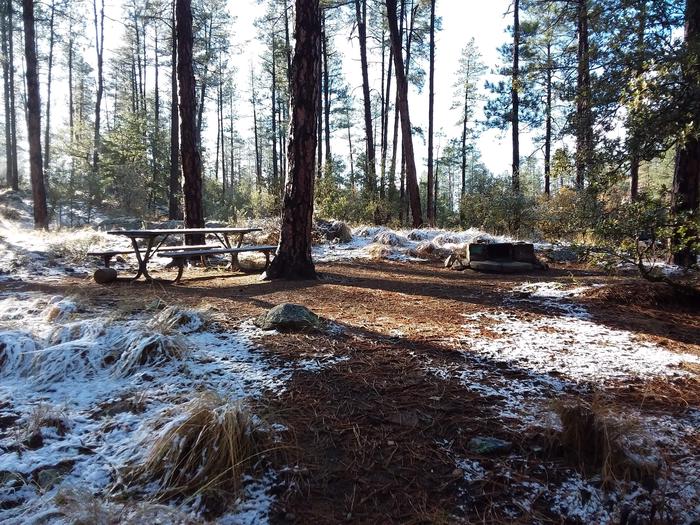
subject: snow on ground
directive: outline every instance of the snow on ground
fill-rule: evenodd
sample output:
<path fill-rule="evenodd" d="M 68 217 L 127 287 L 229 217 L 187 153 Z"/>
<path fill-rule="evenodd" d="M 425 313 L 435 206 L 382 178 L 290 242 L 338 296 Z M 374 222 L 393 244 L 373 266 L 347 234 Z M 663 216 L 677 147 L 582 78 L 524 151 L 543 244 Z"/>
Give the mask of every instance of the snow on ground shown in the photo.
<path fill-rule="evenodd" d="M 464 337 L 447 343 L 462 350 L 462 359 L 449 367 L 428 359 L 424 369 L 438 377 L 458 379 L 467 387 L 492 401 L 497 417 L 518 433 L 543 428 L 555 431 L 562 427 L 553 407 L 555 403 L 569 394 L 603 391 L 606 383 L 663 377 L 671 378 L 691 374 L 680 366 L 684 363 L 700 364 L 700 356 L 675 353 L 652 343 L 640 340 L 631 332 L 607 327 L 596 322 L 584 306 L 575 302 L 575 297 L 590 287 L 565 288 L 560 283 L 529 283 L 514 288 L 502 307 L 465 315 Z M 666 468 L 657 488 L 650 492 L 637 483 L 619 483 L 613 491 L 604 491 L 599 483 L 584 479 L 574 471 L 564 484 L 551 483 L 529 488 L 550 502 L 552 511 L 584 523 L 611 523 L 619 521 L 619 512 L 627 505 L 637 510 L 650 509 L 650 499 L 672 514 L 671 522 L 688 523 L 700 518 L 700 463 L 688 448 L 700 426 L 700 410 L 690 408 L 683 414 L 670 416 L 639 409 L 619 414 L 620 418 L 637 425 L 633 438 L 646 446 L 651 457 L 662 458 Z M 517 507 L 526 512 L 534 502 L 534 498 L 521 497 Z M 456 458 L 456 466 L 468 475 L 471 471 L 468 460 Z M 520 310 L 522 306 L 535 307 L 544 313 L 539 315 Z M 503 369 L 514 371 L 515 375 L 504 374 Z"/>
<path fill-rule="evenodd" d="M 384 259 L 398 261 L 418 261 L 425 260 L 425 255 L 436 250 L 455 251 L 464 250 L 467 244 L 479 240 L 487 242 L 508 242 L 512 240 L 499 236 L 493 236 L 475 228 L 459 232 L 437 229 L 394 230 L 384 227 L 374 227 L 363 226 L 352 229 L 352 241 L 344 244 L 323 244 L 314 247 L 313 256 L 316 262 L 338 262 L 359 259 Z"/>
<path fill-rule="evenodd" d="M 70 298 L 54 297 L 38 293 L 0 294 L 0 420 L 10 423 L 6 431 L 0 430 L 0 510 L 0 522 L 25 523 L 53 507 L 55 497 L 62 490 L 76 487 L 102 498 L 117 479 L 120 468 L 140 460 L 152 438 L 151 424 L 197 392 L 210 391 L 234 400 L 260 397 L 263 392 L 280 393 L 297 365 L 271 364 L 255 349 L 254 339 L 260 335 L 250 325 L 234 332 L 225 331 L 203 312 L 173 308 L 147 310 L 137 315 L 92 307 Z M 259 479 L 248 479 L 240 506 L 228 514 L 225 523 L 263 523 L 270 509 L 274 472 Z M 322 357 L 301 362 L 298 366 L 315 371 L 327 364 Z"/>

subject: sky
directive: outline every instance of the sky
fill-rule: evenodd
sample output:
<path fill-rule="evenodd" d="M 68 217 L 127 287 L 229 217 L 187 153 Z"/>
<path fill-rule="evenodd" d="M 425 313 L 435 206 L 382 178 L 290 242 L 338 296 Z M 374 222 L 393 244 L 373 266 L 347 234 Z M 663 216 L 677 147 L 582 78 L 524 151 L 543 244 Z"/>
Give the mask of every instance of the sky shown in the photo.
<path fill-rule="evenodd" d="M 442 148 L 450 138 L 460 136 L 460 109 L 452 109 L 454 94 L 453 85 L 461 51 L 471 38 L 475 38 L 485 64 L 492 72 L 498 64 L 498 49 L 508 37 L 505 31 L 510 22 L 509 7 L 512 0 L 436 0 L 436 15 L 442 19 L 442 30 L 436 34 L 435 95 L 436 150 Z M 263 15 L 266 6 L 257 0 L 229 0 L 229 9 L 235 20 L 231 27 L 231 39 L 234 50 L 228 62 L 236 68 L 240 121 L 239 130 L 244 139 L 252 135 L 253 124 L 249 103 L 250 68 L 261 69 L 260 58 L 265 49 L 257 39 L 257 31 L 254 25 L 255 20 Z M 478 142 L 484 163 L 495 174 L 510 173 L 510 133 L 497 130 L 484 131 Z M 343 58 L 343 68 L 345 79 L 350 85 L 356 98 L 357 107 L 361 109 L 361 73 L 359 63 L 359 46 L 352 26 L 348 25 L 336 37 L 335 43 Z M 419 175 L 424 177 L 427 167 L 428 93 L 426 75 L 426 85 L 421 94 L 412 87 L 409 97 L 412 125 L 424 129 L 425 137 L 413 136 Z M 122 0 L 106 1 L 105 60 L 109 60 L 117 48 L 122 45 L 124 28 L 123 23 Z M 345 131 L 339 129 L 333 142 L 334 151 L 339 154 L 347 154 Z M 532 153 L 532 143 L 526 135 L 521 140 L 521 154 L 525 156 Z M 88 42 L 92 41 L 92 10 L 86 14 Z M 53 96 L 54 103 L 68 98 L 56 84 Z M 370 72 L 370 85 L 379 86 L 379 68 Z M 365 132 L 359 111 L 355 133 L 358 138 Z M 94 48 L 88 46 L 83 52 L 90 63 L 94 63 Z M 207 134 L 205 141 L 215 141 L 215 127 L 210 125 Z M 162 70 L 161 89 L 165 90 L 169 84 L 166 71 Z M 369 54 L 370 63 L 380 63 L 382 57 Z M 493 75 L 487 75 L 484 80 L 498 78 Z M 54 111 L 60 113 L 60 103 Z M 212 110 L 211 119 L 216 118 Z M 478 119 L 482 111 L 477 111 Z"/>
<path fill-rule="evenodd" d="M 484 62 L 491 71 L 498 65 L 498 48 L 508 39 L 505 31 L 511 19 L 507 14 L 511 0 L 436 0 L 436 16 L 442 17 L 442 30 L 436 34 L 435 85 L 435 131 L 446 138 L 435 137 L 435 148 L 442 147 L 448 139 L 460 135 L 461 129 L 457 123 L 460 118 L 460 111 L 452 108 L 454 93 L 453 85 L 461 51 L 471 38 L 475 38 Z M 254 20 L 263 14 L 264 6 L 258 5 L 256 0 L 233 0 L 231 4 L 237 19 L 231 35 L 234 41 L 242 44 L 243 53 L 231 59 L 238 67 L 241 85 L 245 85 L 251 62 L 257 65 L 262 48 L 255 40 Z M 510 134 L 495 130 L 490 130 L 483 133 L 478 142 L 484 163 L 492 172 L 499 174 L 511 171 Z M 412 88 L 409 97 L 412 125 L 425 130 L 425 139 L 415 135 L 414 139 L 419 175 L 427 170 L 428 93 L 426 76 L 426 85 L 421 94 Z M 344 56 L 343 67 L 346 80 L 350 83 L 359 105 L 361 102 L 361 72 L 359 64 L 359 47 L 355 33 L 351 36 L 352 26 L 336 37 L 336 45 Z M 531 142 L 525 137 L 522 144 L 523 155 L 530 155 Z M 382 57 L 369 55 L 370 62 L 380 62 Z M 341 130 L 337 141 L 340 149 L 344 147 Z M 379 79 L 370 77 L 370 85 L 379 85 Z M 362 132 L 363 124 L 358 121 L 358 133 Z M 488 75 L 483 80 L 495 77 Z"/>

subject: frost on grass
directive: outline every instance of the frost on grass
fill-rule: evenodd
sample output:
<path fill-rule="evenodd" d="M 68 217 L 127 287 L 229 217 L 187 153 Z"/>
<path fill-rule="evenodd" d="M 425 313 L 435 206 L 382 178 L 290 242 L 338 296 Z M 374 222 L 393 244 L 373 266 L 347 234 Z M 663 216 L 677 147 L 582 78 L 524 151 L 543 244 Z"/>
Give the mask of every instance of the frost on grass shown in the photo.
<path fill-rule="evenodd" d="M 193 507 L 204 500 L 189 499 L 182 508 L 161 508 L 138 503 L 127 505 L 117 503 L 109 496 L 123 491 L 125 467 L 144 464 L 149 446 L 170 432 L 169 446 L 177 447 L 177 423 L 183 403 L 199 398 L 197 392 L 211 392 L 214 399 L 239 400 L 282 391 L 294 367 L 272 366 L 255 349 L 255 345 L 245 331 L 225 332 L 199 311 L 171 307 L 135 315 L 116 317 L 112 310 L 100 310 L 77 301 L 39 294 L 25 294 L 21 296 L 0 295 L 0 405 L 5 426 L 0 427 L 0 521 L 22 524 L 40 516 L 69 515 L 75 511 L 67 497 L 59 504 L 55 499 L 59 492 L 74 488 L 91 494 L 98 514 L 168 515 L 170 511 L 189 515 L 189 522 L 197 522 Z M 232 515 L 245 508 L 238 523 L 263 523 L 270 507 L 269 488 L 272 482 L 260 473 L 241 479 L 238 494 L 241 506 L 220 509 Z M 74 304 L 65 315 L 47 315 L 47 308 L 59 304 Z M 225 409 L 215 408 L 211 425 L 228 419 Z M 162 457 L 164 465 L 179 460 L 168 454 Z M 221 443 L 210 444 L 221 451 Z M 164 478 L 153 478 L 153 482 L 162 482 Z"/>
<path fill-rule="evenodd" d="M 462 231 L 451 231 L 436 229 L 402 230 L 393 231 L 385 227 L 374 227 L 362 226 L 352 230 L 352 241 L 343 245 L 327 244 L 316 245 L 313 250 L 314 260 L 318 262 L 325 262 L 344 261 L 356 259 L 382 259 L 398 261 L 421 261 L 432 254 L 441 255 L 453 251 L 463 251 L 469 243 L 480 241 L 485 242 L 507 242 L 513 240 L 505 237 L 493 236 L 475 228 Z"/>

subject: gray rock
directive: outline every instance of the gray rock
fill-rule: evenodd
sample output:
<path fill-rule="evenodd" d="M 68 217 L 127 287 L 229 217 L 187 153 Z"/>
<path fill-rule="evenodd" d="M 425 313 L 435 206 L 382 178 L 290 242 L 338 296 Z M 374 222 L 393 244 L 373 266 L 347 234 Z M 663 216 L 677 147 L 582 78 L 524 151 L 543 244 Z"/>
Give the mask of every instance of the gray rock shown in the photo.
<path fill-rule="evenodd" d="M 452 264 L 451 268 L 454 270 L 459 271 L 463 271 L 467 269 L 468 267 L 463 261 L 461 258 L 457 257 Z"/>
<path fill-rule="evenodd" d="M 118 276 L 117 271 L 113 268 L 101 268 L 96 270 L 93 277 L 95 281 L 99 284 L 108 284 L 116 281 Z"/>
<path fill-rule="evenodd" d="M 341 243 L 347 243 L 352 241 L 352 234 L 350 228 L 344 222 L 335 220 L 331 221 L 321 220 L 323 219 L 316 219 L 314 226 L 325 240 L 333 242 L 333 241 Z"/>
<path fill-rule="evenodd" d="M 288 303 L 275 306 L 266 313 L 258 317 L 255 321 L 255 325 L 264 330 L 295 331 L 307 331 L 320 329 L 321 325 L 320 318 L 306 307 L 300 305 Z"/>
<path fill-rule="evenodd" d="M 492 437 L 477 436 L 471 439 L 468 443 L 468 449 L 472 452 L 483 455 L 507 453 L 512 449 L 513 443 Z"/>
<path fill-rule="evenodd" d="M 252 252 L 248 253 L 243 253 L 238 255 L 238 265 L 241 270 L 251 272 L 258 271 L 262 271 L 266 269 L 266 259 L 264 254 L 256 252 Z"/>
<path fill-rule="evenodd" d="M 49 490 L 59 483 L 64 478 L 60 471 L 51 468 L 47 468 L 38 472 L 36 475 L 36 479 L 37 483 L 41 488 L 45 490 Z"/>

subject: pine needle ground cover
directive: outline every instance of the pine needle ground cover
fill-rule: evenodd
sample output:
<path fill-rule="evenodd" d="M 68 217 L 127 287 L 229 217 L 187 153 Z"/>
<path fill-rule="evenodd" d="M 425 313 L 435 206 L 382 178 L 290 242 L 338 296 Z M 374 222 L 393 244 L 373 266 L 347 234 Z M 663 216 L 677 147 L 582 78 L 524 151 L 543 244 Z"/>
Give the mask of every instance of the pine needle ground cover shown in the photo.
<path fill-rule="evenodd" d="M 193 270 L 193 282 L 179 287 L 122 283 L 103 288 L 84 278 L 7 282 L 0 296 L 0 503 L 3 520 L 18 524 L 43 515 L 56 522 L 280 523 L 472 522 L 611 523 L 633 519 L 663 523 L 690 523 L 698 514 L 699 494 L 700 318 L 695 307 L 664 294 L 628 307 L 618 291 L 646 286 L 629 276 L 611 276 L 579 264 L 561 265 L 535 276 L 493 276 L 447 270 L 440 263 L 401 257 L 376 262 L 325 247 L 328 262 L 318 264 L 323 277 L 315 283 L 260 283 L 254 275 L 212 279 Z M 284 301 L 303 304 L 320 316 L 328 329 L 307 333 L 264 332 L 254 327 L 253 319 Z"/>

